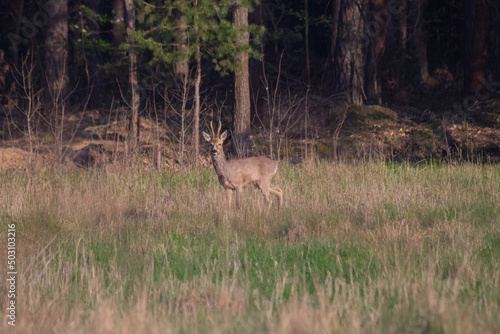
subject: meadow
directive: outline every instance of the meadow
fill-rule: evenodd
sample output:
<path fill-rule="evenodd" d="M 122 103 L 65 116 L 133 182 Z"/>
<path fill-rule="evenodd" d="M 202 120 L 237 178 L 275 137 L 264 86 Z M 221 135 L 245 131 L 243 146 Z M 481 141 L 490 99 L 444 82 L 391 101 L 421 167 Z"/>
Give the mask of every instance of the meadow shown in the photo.
<path fill-rule="evenodd" d="M 500 333 L 500 166 L 465 164 L 461 165 L 431 164 L 415 166 L 377 162 L 353 163 L 311 162 L 295 165 L 282 162 L 273 181 L 284 190 L 284 209 L 278 213 L 275 202 L 268 213 L 257 189 L 245 189 L 242 210 L 225 210 L 223 191 L 212 168 L 194 168 L 179 172 L 129 171 L 111 166 L 78 170 L 47 170 L 34 174 L 13 171 L 0 173 L 0 280 L 5 283 L 7 268 L 6 244 L 8 224 L 16 225 L 17 269 L 16 328 L 7 325 L 7 285 L 0 285 L 1 333 L 376 333 Z"/>

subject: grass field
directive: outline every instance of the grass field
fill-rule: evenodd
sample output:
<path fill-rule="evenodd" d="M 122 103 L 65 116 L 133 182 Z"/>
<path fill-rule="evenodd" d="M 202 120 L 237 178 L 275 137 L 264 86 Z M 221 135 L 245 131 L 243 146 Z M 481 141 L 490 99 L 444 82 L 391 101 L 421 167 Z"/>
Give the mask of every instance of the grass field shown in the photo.
<path fill-rule="evenodd" d="M 195 169 L 177 173 L 131 172 L 109 168 L 73 171 L 46 171 L 31 177 L 21 172 L 0 173 L 0 215 L 1 225 L 0 280 L 5 283 L 7 268 L 7 224 L 15 224 L 17 255 L 16 328 L 7 325 L 7 285 L 0 286 L 0 304 L 3 312 L 0 333 L 356 333 L 500 333 L 500 166 L 480 165 L 428 165 L 416 167 L 380 163 L 348 164 L 326 163 L 281 164 L 274 182 L 284 190 L 285 209 L 277 213 L 276 202 L 267 214 L 259 190 L 245 190 L 243 209 L 228 211 L 223 207 L 223 191 L 212 169 Z"/>

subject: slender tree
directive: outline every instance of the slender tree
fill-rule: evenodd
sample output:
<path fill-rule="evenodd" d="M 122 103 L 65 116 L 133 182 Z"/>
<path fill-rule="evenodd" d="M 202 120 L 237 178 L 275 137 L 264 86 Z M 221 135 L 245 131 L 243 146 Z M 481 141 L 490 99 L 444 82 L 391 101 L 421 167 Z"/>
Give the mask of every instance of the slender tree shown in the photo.
<path fill-rule="evenodd" d="M 408 32 L 407 13 L 407 9 L 408 5 L 407 0 L 400 0 L 399 3 L 400 7 L 398 19 L 398 28 L 400 36 L 400 37 L 399 41 L 402 52 L 402 57 L 406 57 L 406 52 L 408 36 Z M 402 59 L 401 63 L 404 64 L 404 60 Z M 416 0 L 419 1 L 421 0 Z"/>
<path fill-rule="evenodd" d="M 234 0 L 233 23 L 236 34 L 236 45 L 238 49 L 236 52 L 236 58 L 238 62 L 234 74 L 235 98 L 235 108 L 233 122 L 234 131 L 232 141 L 233 149 L 238 155 L 243 156 L 247 154 L 249 150 L 250 122 L 250 101 L 249 72 L 248 61 L 249 57 L 248 53 L 245 49 L 249 44 L 248 19 L 248 8 L 242 5 L 243 0 Z"/>
<path fill-rule="evenodd" d="M 396 45 L 397 45 L 396 53 L 397 59 L 394 64 L 393 68 L 394 76 L 398 85 L 397 91 L 398 91 L 399 102 L 405 102 L 406 96 L 406 82 L 407 78 L 406 73 L 407 44 L 408 35 L 407 28 L 408 21 L 407 18 L 407 0 L 401 0 L 399 3 L 400 6 L 398 11 L 397 20 L 397 30 L 399 34 Z"/>
<path fill-rule="evenodd" d="M 367 35 L 369 38 L 367 50 L 366 73 L 365 89 L 367 97 L 368 103 L 377 104 L 382 104 L 382 89 L 380 72 L 382 67 L 382 60 L 385 50 L 386 37 L 388 17 L 390 15 L 385 8 L 386 8 L 386 0 L 371 0 L 370 4 L 374 15 L 370 21 L 372 23 L 367 28 Z"/>
<path fill-rule="evenodd" d="M 20 36 L 22 23 L 22 17 L 24 14 L 25 2 L 26 1 L 22 0 L 17 2 L 17 6 L 18 7 L 13 10 L 13 15 L 14 13 L 16 17 L 15 24 L 15 32 L 13 36 Z M 17 65 L 18 63 L 18 52 L 19 54 L 18 45 L 13 45 L 13 63 Z M 13 6 L 15 6 L 14 3 Z"/>
<path fill-rule="evenodd" d="M 411 13 L 410 18 L 411 26 L 414 30 L 412 36 L 413 34 L 412 42 L 417 52 L 418 63 L 420 78 L 421 83 L 427 83 L 429 78 L 429 74 L 427 52 L 427 40 L 425 32 L 425 27 L 424 23 L 425 17 L 425 7 L 427 3 L 427 0 L 415 0 L 410 2 L 410 9 Z"/>
<path fill-rule="evenodd" d="M 140 99 L 139 94 L 137 67 L 137 56 L 135 48 L 135 43 L 132 37 L 135 32 L 135 10 L 133 0 L 125 0 L 126 18 L 126 25 L 127 35 L 129 39 L 129 81 L 131 97 L 130 108 L 128 142 L 130 153 L 135 156 L 138 152 L 139 130 L 139 115 L 138 117 Z"/>
<path fill-rule="evenodd" d="M 199 28 L 198 24 L 200 16 L 195 14 L 194 27 L 194 31 L 196 36 L 195 43 L 196 74 L 195 83 L 195 101 L 193 127 L 193 137 L 192 139 L 194 147 L 195 163 L 197 166 L 199 162 L 199 143 L 200 121 L 200 104 L 201 96 L 200 98 L 201 75 L 201 59 L 200 44 L 201 42 L 199 34 Z M 194 0 L 194 7 L 199 11 L 198 0 Z"/>
<path fill-rule="evenodd" d="M 187 9 L 187 5 L 186 0 L 182 0 L 178 2 L 178 16 L 175 21 L 175 35 L 176 43 L 178 48 L 177 52 L 179 55 L 179 60 L 174 63 L 174 70 L 176 75 L 178 79 L 182 80 L 188 80 L 189 73 L 188 34 L 188 27 L 186 13 Z M 195 6 L 197 5 L 197 0 L 194 0 Z"/>
<path fill-rule="evenodd" d="M 264 72 L 265 67 L 264 62 L 264 44 L 261 40 L 259 47 L 262 58 L 254 58 L 249 59 L 249 66 L 251 97 L 251 113 L 252 124 L 256 125 L 260 125 L 264 114 L 265 105 L 264 103 L 265 89 L 264 81 L 265 83 Z M 262 0 L 254 6 L 253 12 L 249 13 L 249 23 L 260 26 L 263 30 L 263 15 L 264 9 L 267 4 Z"/>
<path fill-rule="evenodd" d="M 307 89 L 309 89 L 311 85 L 311 76 L 309 46 L 309 15 L 308 4 L 308 0 L 304 0 L 304 24 L 305 32 L 304 30 L 305 44 L 306 62 L 307 84 Z"/>
<path fill-rule="evenodd" d="M 89 90 L 94 87 L 89 103 L 89 108 L 97 108 L 100 101 L 104 94 L 102 87 L 104 87 L 103 71 L 101 70 L 104 60 L 102 49 L 94 47 L 92 52 L 87 53 L 89 50 L 87 44 L 89 40 L 93 43 L 102 38 L 101 34 L 103 29 L 101 24 L 96 20 L 90 24 L 84 18 L 83 11 L 79 11 L 80 28 L 84 29 L 86 24 L 88 30 L 92 32 L 91 37 L 83 33 L 79 36 L 83 36 L 81 43 L 80 55 L 84 57 L 87 82 L 87 89 Z M 89 0 L 87 3 L 89 9 L 97 16 L 102 14 L 103 10 L 103 3 L 98 0 Z M 125 13 L 123 8 L 120 16 L 115 15 L 114 19 L 113 30 L 114 32 L 118 22 L 122 31 L 125 31 L 124 20 Z M 122 9 L 124 5 L 123 0 L 121 0 L 122 5 Z M 123 39 L 119 42 L 122 43 Z"/>
<path fill-rule="evenodd" d="M 336 49 L 337 37 L 338 33 L 339 23 L 340 7 L 342 0 L 332 0 L 332 9 L 331 13 L 332 17 L 332 30 L 330 46 L 330 53 L 331 61 L 334 62 L 334 57 Z"/>
<path fill-rule="evenodd" d="M 51 102 L 58 104 L 62 100 L 68 81 L 68 68 L 67 64 L 68 54 L 68 0 L 49 0 L 47 5 L 52 12 L 48 19 L 45 52 L 45 70 L 47 85 L 49 92 Z M 56 107 L 52 104 L 51 108 Z"/>

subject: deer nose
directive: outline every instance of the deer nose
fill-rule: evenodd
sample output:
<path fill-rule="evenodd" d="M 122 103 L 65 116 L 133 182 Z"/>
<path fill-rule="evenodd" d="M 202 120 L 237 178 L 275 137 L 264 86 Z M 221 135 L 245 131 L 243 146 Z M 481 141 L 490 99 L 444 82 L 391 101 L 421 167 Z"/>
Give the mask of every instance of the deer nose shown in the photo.
<path fill-rule="evenodd" d="M 215 154 L 213 155 L 217 154 L 218 151 L 217 148 L 213 147 L 211 151 L 212 151 L 212 154 Z"/>

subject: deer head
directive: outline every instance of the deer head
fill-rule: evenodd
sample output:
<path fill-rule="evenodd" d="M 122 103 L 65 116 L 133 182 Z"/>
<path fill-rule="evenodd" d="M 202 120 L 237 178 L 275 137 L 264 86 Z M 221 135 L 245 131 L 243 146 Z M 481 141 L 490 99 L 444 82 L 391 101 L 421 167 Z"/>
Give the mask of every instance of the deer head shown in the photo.
<path fill-rule="evenodd" d="M 222 133 L 222 135 L 220 135 L 221 126 L 220 121 L 217 133 L 216 135 L 213 128 L 212 122 L 210 122 L 211 132 L 213 134 L 209 135 L 209 134 L 205 132 L 202 132 L 203 136 L 207 142 L 211 143 L 211 156 L 216 157 L 222 153 L 223 149 L 223 143 L 224 141 L 227 137 L 227 130 Z"/>

